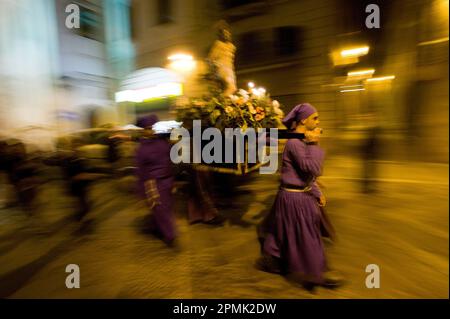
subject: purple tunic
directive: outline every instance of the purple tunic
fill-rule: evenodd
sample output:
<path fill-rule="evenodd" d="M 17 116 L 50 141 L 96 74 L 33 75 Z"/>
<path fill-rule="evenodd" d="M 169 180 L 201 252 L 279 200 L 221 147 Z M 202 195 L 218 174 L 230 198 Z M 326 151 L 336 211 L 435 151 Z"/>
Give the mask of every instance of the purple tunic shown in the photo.
<path fill-rule="evenodd" d="M 294 192 L 280 189 L 271 212 L 263 225 L 265 236 L 262 248 L 264 254 L 279 258 L 286 271 L 290 273 L 295 273 L 299 275 L 306 281 L 319 284 L 323 281 L 322 275 L 326 268 L 326 263 L 320 229 L 320 211 L 317 200 L 321 193 L 315 182 L 316 177 L 321 175 L 324 153 L 318 145 L 308 145 L 298 139 L 289 139 L 284 149 L 281 174 L 281 186 L 289 188 L 302 188 L 306 186 L 311 186 L 312 190 L 308 192 Z"/>
<path fill-rule="evenodd" d="M 160 198 L 160 204 L 154 207 L 151 223 L 153 228 L 161 234 L 165 240 L 170 241 L 175 238 L 175 227 L 174 218 L 172 210 L 172 196 L 171 192 L 174 179 L 171 167 L 170 152 L 171 145 L 168 141 L 162 138 L 154 137 L 155 138 L 141 139 L 136 153 L 138 188 L 139 194 L 144 198 L 146 197 L 145 186 L 145 182 L 151 179 L 155 179 Z"/>

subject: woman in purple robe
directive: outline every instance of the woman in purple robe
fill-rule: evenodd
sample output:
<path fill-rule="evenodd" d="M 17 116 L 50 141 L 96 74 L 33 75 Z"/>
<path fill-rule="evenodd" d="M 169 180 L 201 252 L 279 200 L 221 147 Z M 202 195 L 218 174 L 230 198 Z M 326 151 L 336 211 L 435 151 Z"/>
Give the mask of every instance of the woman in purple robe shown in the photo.
<path fill-rule="evenodd" d="M 152 125 L 159 121 L 156 115 L 150 115 L 139 119 L 137 125 L 145 129 L 144 135 L 140 140 L 140 144 L 137 150 L 136 154 L 138 185 L 138 190 L 140 195 L 145 198 L 149 207 L 153 212 L 149 221 L 148 230 L 162 238 L 164 242 L 170 246 L 173 244 L 175 237 L 175 224 L 172 205 L 173 204 L 172 193 L 172 188 L 174 179 L 170 157 L 170 153 L 171 145 L 166 139 L 152 133 Z"/>
<path fill-rule="evenodd" d="M 324 152 L 318 145 L 321 130 L 318 126 L 319 122 L 317 111 L 312 105 L 305 103 L 296 106 L 285 118 L 283 122 L 287 128 L 297 133 L 304 133 L 305 139 L 292 138 L 287 141 L 282 158 L 281 183 L 273 208 L 258 230 L 261 244 L 262 256 L 257 265 L 263 270 L 271 272 L 287 274 L 306 288 L 310 289 L 317 285 L 329 287 L 335 287 L 339 285 L 341 280 L 337 274 L 328 272 L 321 235 L 321 212 L 320 207 L 325 205 L 326 201 L 316 182 L 316 178 L 321 174 L 324 157 Z"/>

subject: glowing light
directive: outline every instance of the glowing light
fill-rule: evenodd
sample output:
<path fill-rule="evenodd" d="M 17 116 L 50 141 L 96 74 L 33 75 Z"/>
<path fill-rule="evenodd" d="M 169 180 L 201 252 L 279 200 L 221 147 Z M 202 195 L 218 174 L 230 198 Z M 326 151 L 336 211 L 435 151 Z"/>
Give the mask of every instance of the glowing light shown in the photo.
<path fill-rule="evenodd" d="M 369 50 L 369 47 L 367 46 L 363 47 L 361 47 L 343 50 L 341 52 L 341 56 L 344 57 L 357 57 L 368 54 Z"/>
<path fill-rule="evenodd" d="M 124 91 L 116 92 L 115 97 L 116 102 L 120 103 L 121 102 L 141 102 L 138 98 L 136 94 L 134 92 L 136 91 L 130 90 L 126 90 Z"/>
<path fill-rule="evenodd" d="M 373 69 L 368 69 L 366 70 L 361 70 L 348 72 L 347 76 L 358 76 L 371 75 L 375 73 L 375 70 Z"/>
<path fill-rule="evenodd" d="M 366 90 L 363 88 L 358 88 L 360 89 L 354 89 L 342 90 L 340 91 L 341 93 L 350 92 L 362 91 Z"/>
<path fill-rule="evenodd" d="M 420 46 L 430 45 L 437 44 L 447 42 L 449 41 L 449 37 L 443 37 L 445 38 L 441 38 L 429 41 L 421 42 L 417 45 Z"/>
<path fill-rule="evenodd" d="M 171 55 L 167 58 L 171 61 L 178 61 L 182 60 L 187 61 L 192 61 L 193 59 L 194 58 L 190 55 L 188 54 L 179 53 Z"/>
<path fill-rule="evenodd" d="M 169 65 L 169 67 L 176 71 L 183 72 L 189 72 L 193 70 L 196 66 L 196 62 L 193 58 L 192 55 L 181 53 L 176 53 L 178 54 L 169 55 L 168 60 L 172 61 Z"/>
<path fill-rule="evenodd" d="M 393 75 L 389 75 L 391 76 L 386 76 L 374 78 L 367 79 L 367 82 L 375 82 L 391 80 L 395 79 L 395 76 Z"/>
<path fill-rule="evenodd" d="M 152 87 L 136 90 L 128 90 L 117 92 L 115 95 L 116 102 L 134 102 L 138 103 L 149 99 L 162 97 L 175 96 L 180 96 L 183 92 L 181 83 L 163 83 Z"/>
<path fill-rule="evenodd" d="M 354 85 L 340 86 L 341 89 L 348 88 L 354 88 L 363 87 L 363 85 L 359 85 L 361 84 L 357 85 Z"/>
<path fill-rule="evenodd" d="M 265 94 L 266 93 L 266 89 L 262 87 L 258 88 L 258 90 L 261 94 Z"/>
<path fill-rule="evenodd" d="M 182 72 L 187 72 L 191 71 L 196 67 L 196 63 L 195 61 L 185 60 L 177 60 L 170 63 L 169 67 L 173 69 L 174 70 Z"/>
<path fill-rule="evenodd" d="M 254 88 L 255 86 L 256 85 L 252 82 L 249 82 L 248 85 L 249 88 Z"/>

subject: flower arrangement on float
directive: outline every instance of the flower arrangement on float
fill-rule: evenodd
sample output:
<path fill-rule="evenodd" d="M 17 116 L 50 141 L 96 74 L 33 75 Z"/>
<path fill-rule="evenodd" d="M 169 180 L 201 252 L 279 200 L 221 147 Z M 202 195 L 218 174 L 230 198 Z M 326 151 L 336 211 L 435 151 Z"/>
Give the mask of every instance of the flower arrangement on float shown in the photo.
<path fill-rule="evenodd" d="M 215 127 L 221 130 L 228 128 L 241 128 L 244 130 L 247 128 L 278 128 L 281 124 L 281 120 L 284 116 L 280 103 L 276 100 L 272 100 L 263 88 L 257 89 L 252 88 L 248 90 L 240 89 L 232 95 L 226 96 L 222 94 L 212 94 L 201 98 L 183 99 L 178 101 L 176 108 L 176 113 L 177 121 L 181 121 L 187 129 L 193 120 L 202 120 L 202 127 Z"/>

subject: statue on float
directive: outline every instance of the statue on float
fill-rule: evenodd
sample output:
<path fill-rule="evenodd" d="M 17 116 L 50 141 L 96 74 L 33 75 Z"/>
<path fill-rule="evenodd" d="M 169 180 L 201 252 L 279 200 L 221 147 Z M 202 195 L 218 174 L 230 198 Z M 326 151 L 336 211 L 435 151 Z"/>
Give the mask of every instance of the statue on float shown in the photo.
<path fill-rule="evenodd" d="M 218 23 L 218 38 L 214 43 L 208 55 L 208 60 L 210 67 L 211 78 L 218 81 L 224 95 L 228 96 L 237 91 L 236 80 L 234 64 L 236 48 L 232 41 L 232 35 L 228 24 L 223 20 Z"/>
<path fill-rule="evenodd" d="M 236 47 L 232 42 L 232 37 L 229 25 L 223 20 L 217 23 L 218 38 L 214 42 L 205 60 L 206 70 L 203 71 L 203 75 L 198 77 L 201 83 L 198 85 L 208 90 L 201 90 L 202 94 L 197 93 L 194 97 L 186 96 L 178 100 L 176 109 L 177 121 L 182 122 L 184 127 L 191 129 L 193 120 L 201 120 L 202 127 L 215 127 L 222 131 L 226 128 L 240 128 L 244 131 L 248 128 L 279 128 L 284 115 L 280 103 L 272 99 L 264 88 L 254 88 L 238 89 L 234 67 Z"/>

